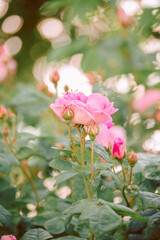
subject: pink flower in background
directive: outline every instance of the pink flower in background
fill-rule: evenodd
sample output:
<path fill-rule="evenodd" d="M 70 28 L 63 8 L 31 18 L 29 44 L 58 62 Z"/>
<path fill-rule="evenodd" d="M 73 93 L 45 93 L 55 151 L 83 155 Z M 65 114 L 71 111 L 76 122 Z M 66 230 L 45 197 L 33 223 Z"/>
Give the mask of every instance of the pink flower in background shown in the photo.
<path fill-rule="evenodd" d="M 17 240 L 15 236 L 11 235 L 5 235 L 1 237 L 1 240 Z"/>
<path fill-rule="evenodd" d="M 159 102 L 160 104 L 160 90 L 156 89 L 148 89 L 150 90 L 146 90 L 146 91 L 142 98 L 138 100 L 134 100 L 132 104 L 132 106 L 134 110 L 139 112 L 142 113 L 146 111 L 148 109 L 154 105 L 158 104 Z"/>
<path fill-rule="evenodd" d="M 126 145 L 127 138 L 125 129 L 121 126 L 112 126 L 108 124 L 100 124 L 99 127 L 99 133 L 95 140 L 101 145 L 107 148 L 115 142 L 113 141 L 117 138 L 121 138 Z"/>
<path fill-rule="evenodd" d="M 111 153 L 114 158 L 118 160 L 122 160 L 126 155 L 126 147 L 123 140 L 120 138 L 116 138 L 114 141 L 114 142 L 111 148 Z"/>
<path fill-rule="evenodd" d="M 64 97 L 57 99 L 56 100 L 55 104 L 51 104 L 51 109 L 63 120 L 62 112 L 65 107 L 69 107 L 74 113 L 74 117 L 70 121 L 74 124 L 81 124 L 87 126 L 94 122 L 99 125 L 99 124 L 103 123 L 112 125 L 112 120 L 111 115 L 117 111 L 118 110 L 113 108 L 113 103 L 109 102 L 108 98 L 105 97 L 100 94 L 96 93 L 94 93 L 87 97 L 82 93 L 81 92 L 73 94 L 67 92 Z"/>
<path fill-rule="evenodd" d="M 0 82 L 3 82 L 7 80 L 10 75 L 12 75 L 12 76 L 16 74 L 17 68 L 17 63 L 12 57 L 9 53 L 7 49 L 5 48 L 7 47 L 1 46 L 0 47 Z"/>
<path fill-rule="evenodd" d="M 7 113 L 6 109 L 2 106 L 0 106 L 0 119 L 3 119 Z"/>
<path fill-rule="evenodd" d="M 125 11 L 121 8 L 118 8 L 117 11 L 117 17 L 119 22 L 123 27 L 127 27 L 131 25 L 133 22 L 133 18 L 132 17 L 127 15 Z"/>

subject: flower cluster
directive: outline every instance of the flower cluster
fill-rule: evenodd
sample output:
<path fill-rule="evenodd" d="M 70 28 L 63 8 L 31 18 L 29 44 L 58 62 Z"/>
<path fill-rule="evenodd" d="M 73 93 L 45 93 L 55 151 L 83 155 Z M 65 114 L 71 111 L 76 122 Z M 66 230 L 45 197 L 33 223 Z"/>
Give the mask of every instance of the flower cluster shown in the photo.
<path fill-rule="evenodd" d="M 6 48 L 7 47 L 1 46 L 0 47 L 0 82 L 3 82 L 9 79 L 7 78 L 10 76 L 12 76 L 16 74 L 17 67 L 17 63 L 11 56 L 8 52 Z"/>
<path fill-rule="evenodd" d="M 110 102 L 107 97 L 105 97 L 98 93 L 94 93 L 88 96 L 87 96 L 80 92 L 78 93 L 72 94 L 68 92 L 67 92 L 64 97 L 57 99 L 56 100 L 55 104 L 51 104 L 51 108 L 57 115 L 59 117 L 63 120 L 67 120 L 65 116 L 69 116 L 69 120 L 74 124 L 82 125 L 87 128 L 92 125 L 93 131 L 94 132 L 96 131 L 96 141 L 100 143 L 102 145 L 108 147 L 109 142 L 108 135 L 108 131 L 113 125 L 112 119 L 111 115 L 117 111 L 118 109 L 113 108 L 113 102 Z M 98 127 L 98 130 L 96 130 L 95 129 L 95 123 Z M 90 133 L 92 130 L 90 127 L 89 129 Z"/>

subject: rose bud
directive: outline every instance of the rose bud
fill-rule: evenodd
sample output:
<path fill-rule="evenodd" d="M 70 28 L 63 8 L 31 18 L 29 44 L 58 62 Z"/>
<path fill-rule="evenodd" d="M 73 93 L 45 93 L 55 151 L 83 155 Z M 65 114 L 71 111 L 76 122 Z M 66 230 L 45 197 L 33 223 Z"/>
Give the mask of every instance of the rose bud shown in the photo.
<path fill-rule="evenodd" d="M 120 138 L 116 138 L 114 141 L 114 142 L 111 149 L 111 153 L 114 158 L 118 160 L 123 160 L 121 159 L 125 158 L 126 154 L 126 147 L 122 139 Z"/>
<path fill-rule="evenodd" d="M 117 11 L 117 17 L 120 24 L 124 27 L 126 27 L 130 26 L 133 22 L 133 18 L 130 16 L 128 16 L 124 10 L 120 8 L 118 8 Z"/>
<path fill-rule="evenodd" d="M 8 127 L 4 127 L 2 130 L 2 134 L 5 136 L 8 136 L 9 135 L 9 131 Z"/>
<path fill-rule="evenodd" d="M 50 77 L 51 82 L 55 84 L 57 84 L 60 79 L 60 77 L 58 71 L 53 71 L 53 72 Z"/>
<path fill-rule="evenodd" d="M 64 87 L 64 91 L 67 92 L 69 91 L 69 89 L 68 85 L 65 85 Z"/>
<path fill-rule="evenodd" d="M 64 120 L 69 121 L 74 117 L 74 112 L 68 107 L 64 107 L 63 111 L 62 112 L 62 116 Z"/>
<path fill-rule="evenodd" d="M 2 106 L 0 106 L 0 119 L 2 119 L 6 116 L 7 112 L 5 108 Z"/>
<path fill-rule="evenodd" d="M 37 85 L 37 90 L 41 92 L 44 92 L 48 90 L 48 89 L 44 82 L 43 81 L 39 81 Z"/>
<path fill-rule="evenodd" d="M 93 141 L 98 134 L 99 132 L 99 128 L 97 124 L 96 123 L 92 123 L 92 124 L 88 126 L 87 132 L 91 140 Z"/>
<path fill-rule="evenodd" d="M 1 240 L 17 240 L 15 236 L 11 235 L 3 235 L 1 238 Z"/>
<path fill-rule="evenodd" d="M 128 163 L 129 163 L 131 167 L 135 167 L 133 166 L 137 163 L 138 159 L 137 155 L 133 152 L 129 154 L 128 159 Z"/>

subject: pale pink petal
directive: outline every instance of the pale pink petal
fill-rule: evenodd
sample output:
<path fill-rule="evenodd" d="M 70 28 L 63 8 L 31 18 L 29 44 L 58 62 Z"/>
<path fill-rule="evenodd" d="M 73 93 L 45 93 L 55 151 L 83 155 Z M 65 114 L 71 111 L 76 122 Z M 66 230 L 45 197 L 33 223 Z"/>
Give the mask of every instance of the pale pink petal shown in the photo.
<path fill-rule="evenodd" d="M 99 133 L 95 140 L 101 145 L 107 148 L 108 148 L 110 140 L 110 133 L 108 128 L 106 124 L 100 124 L 98 125 L 99 127 Z"/>
<path fill-rule="evenodd" d="M 151 107 L 156 104 L 160 103 L 160 90 L 156 89 L 149 89 L 148 91 L 147 89 L 144 95 L 141 99 L 133 101 L 132 106 L 134 110 L 142 113 L 144 112 Z"/>

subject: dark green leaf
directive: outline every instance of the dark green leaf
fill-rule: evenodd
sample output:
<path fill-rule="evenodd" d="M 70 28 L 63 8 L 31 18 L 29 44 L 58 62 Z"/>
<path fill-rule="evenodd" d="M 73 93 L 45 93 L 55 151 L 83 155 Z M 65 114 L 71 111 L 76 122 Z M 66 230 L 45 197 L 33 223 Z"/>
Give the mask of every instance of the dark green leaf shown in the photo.
<path fill-rule="evenodd" d="M 21 239 L 22 240 L 46 240 L 52 238 L 52 235 L 48 232 L 40 228 L 36 228 L 38 229 L 32 229 L 25 233 Z"/>
<path fill-rule="evenodd" d="M 1 223 L 6 227 L 12 232 L 13 232 L 13 222 L 11 214 L 2 206 L 0 204 L 0 223 Z"/>
<path fill-rule="evenodd" d="M 15 156 L 9 153 L 1 153 L 0 156 L 0 171 L 5 173 L 9 171 L 11 166 L 14 165 L 19 165 L 19 164 L 18 160 L 14 157 Z"/>
<path fill-rule="evenodd" d="M 154 180 L 156 181 L 160 181 L 160 166 L 157 161 L 157 164 L 151 164 L 145 167 L 144 172 L 144 176 L 148 179 Z"/>
<path fill-rule="evenodd" d="M 55 218 L 50 219 L 47 221 L 46 221 L 44 226 L 50 233 L 55 234 L 59 234 L 65 231 L 65 225 L 64 220 L 59 217 L 55 217 Z"/>
<path fill-rule="evenodd" d="M 69 171 L 64 173 L 63 173 L 59 176 L 58 177 L 55 184 L 59 184 L 67 180 L 68 180 L 73 177 L 79 174 L 77 173 L 79 172 Z"/>
<path fill-rule="evenodd" d="M 134 219 L 141 222 L 147 222 L 148 220 L 137 213 L 131 209 L 123 205 L 113 203 L 107 202 L 105 202 L 102 200 L 99 201 L 102 202 L 103 205 L 103 202 L 112 208 L 114 211 L 123 216 L 130 216 Z"/>
<path fill-rule="evenodd" d="M 144 209 L 149 208 L 160 208 L 160 195 L 148 192 L 145 192 L 139 191 L 139 196 L 142 202 L 143 206 Z"/>
<path fill-rule="evenodd" d="M 50 162 L 49 166 L 53 168 L 54 169 L 61 171 L 65 171 L 69 170 L 69 171 L 73 169 L 72 164 L 70 163 L 66 160 L 62 160 L 60 155 L 58 155 L 54 160 Z"/>
<path fill-rule="evenodd" d="M 72 191 L 72 200 L 73 202 L 77 202 L 79 200 L 87 198 L 86 190 L 85 188 L 84 181 L 82 176 L 76 176 L 73 184 Z"/>

